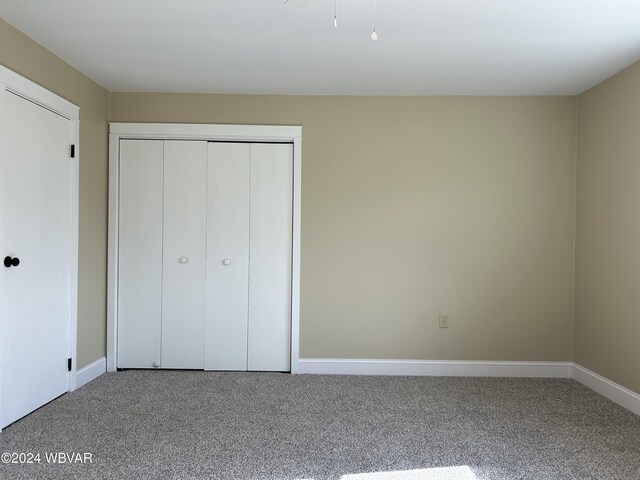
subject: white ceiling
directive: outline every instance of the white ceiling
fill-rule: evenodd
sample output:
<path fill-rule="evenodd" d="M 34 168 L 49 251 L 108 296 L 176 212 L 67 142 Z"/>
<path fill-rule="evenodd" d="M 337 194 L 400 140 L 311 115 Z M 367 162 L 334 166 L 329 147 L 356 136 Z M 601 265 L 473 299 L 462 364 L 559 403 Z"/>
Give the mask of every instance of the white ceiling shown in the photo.
<path fill-rule="evenodd" d="M 333 28 L 333 0 L 280 0 L 0 0 L 0 16 L 111 91 L 217 92 L 224 93 L 408 95 L 437 94 L 492 94 L 500 95 L 577 94 L 640 59 L 640 0 L 377 0 L 377 42 L 370 40 L 373 18 L 373 0 L 338 0 L 338 29 Z"/>

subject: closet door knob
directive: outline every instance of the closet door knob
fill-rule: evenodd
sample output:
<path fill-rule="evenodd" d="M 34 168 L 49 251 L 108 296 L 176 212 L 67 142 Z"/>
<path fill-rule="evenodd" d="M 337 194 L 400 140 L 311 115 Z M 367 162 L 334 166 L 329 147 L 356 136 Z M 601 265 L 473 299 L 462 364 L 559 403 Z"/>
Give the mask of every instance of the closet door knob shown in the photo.
<path fill-rule="evenodd" d="M 223 265 L 227 266 L 231 264 L 231 259 L 227 258 L 225 258 L 222 263 L 223 263 Z"/>
<path fill-rule="evenodd" d="M 188 258 L 184 256 L 183 256 L 179 258 L 179 262 L 183 264 L 186 264 L 188 262 Z"/>
<path fill-rule="evenodd" d="M 154 361 L 153 363 L 153 367 L 157 368 L 160 367 L 160 362 L 158 361 Z"/>
<path fill-rule="evenodd" d="M 20 263 L 20 261 L 18 257 L 5 256 L 4 261 L 4 266 L 8 268 L 12 266 L 17 267 Z"/>

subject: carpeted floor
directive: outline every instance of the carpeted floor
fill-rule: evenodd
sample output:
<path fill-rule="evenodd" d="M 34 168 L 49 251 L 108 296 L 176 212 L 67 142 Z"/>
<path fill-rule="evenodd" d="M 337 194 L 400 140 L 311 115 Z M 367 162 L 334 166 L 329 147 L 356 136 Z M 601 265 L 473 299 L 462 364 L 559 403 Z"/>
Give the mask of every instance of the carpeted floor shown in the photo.
<path fill-rule="evenodd" d="M 79 390 L 63 396 L 0 432 L 0 452 L 41 452 L 41 463 L 22 465 L 0 464 L 0 479 L 206 479 L 421 480 L 606 479 L 640 480 L 640 418 L 571 380 L 470 378 L 329 376 L 294 376 L 281 374 L 191 372 L 182 371 L 127 371 L 103 376 Z M 47 464 L 44 454 L 54 452 L 90 453 L 93 464 Z"/>

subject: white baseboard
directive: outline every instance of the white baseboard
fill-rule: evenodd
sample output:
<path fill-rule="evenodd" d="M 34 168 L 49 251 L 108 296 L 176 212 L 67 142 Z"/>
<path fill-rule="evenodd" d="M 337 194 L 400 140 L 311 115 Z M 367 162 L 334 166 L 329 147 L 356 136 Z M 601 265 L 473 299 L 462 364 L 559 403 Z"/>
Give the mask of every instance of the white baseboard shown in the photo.
<path fill-rule="evenodd" d="M 368 375 L 427 376 L 497 377 L 562 378 L 572 378 L 602 395 L 636 414 L 640 415 L 640 395 L 581 366 L 571 362 L 542 362 L 494 361 L 459 361 L 363 359 L 324 359 L 300 358 L 296 373 L 305 374 Z"/>
<path fill-rule="evenodd" d="M 574 364 L 573 373 L 573 378 L 584 385 L 638 415 L 640 415 L 640 395 L 608 379 L 577 364 Z"/>
<path fill-rule="evenodd" d="M 377 375 L 439 376 L 506 377 L 572 378 L 573 366 L 571 362 L 467 361 L 409 360 L 338 359 L 322 359 L 300 358 L 299 362 L 298 373 L 305 374 Z"/>
<path fill-rule="evenodd" d="M 102 357 L 80 369 L 76 371 L 75 389 L 79 388 L 95 379 L 105 373 L 106 373 L 106 358 Z"/>
<path fill-rule="evenodd" d="M 572 378 L 593 390 L 634 413 L 640 416 L 640 395 L 600 375 L 574 363 L 568 362 L 520 362 L 498 361 L 449 361 L 427 360 L 383 360 L 361 359 L 322 359 L 300 358 L 297 373 L 304 374 L 371 375 L 428 376 L 500 377 L 559 378 Z M 83 386 L 106 372 L 106 358 L 103 357 L 76 371 L 75 389 Z"/>

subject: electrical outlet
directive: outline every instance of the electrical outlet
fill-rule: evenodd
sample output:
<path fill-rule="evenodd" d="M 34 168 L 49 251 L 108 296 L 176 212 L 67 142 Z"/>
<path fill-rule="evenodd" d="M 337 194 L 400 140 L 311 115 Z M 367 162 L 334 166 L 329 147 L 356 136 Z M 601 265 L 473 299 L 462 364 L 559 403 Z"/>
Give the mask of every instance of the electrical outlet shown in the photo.
<path fill-rule="evenodd" d="M 449 315 L 440 315 L 439 318 L 439 327 L 442 328 L 449 328 Z"/>

